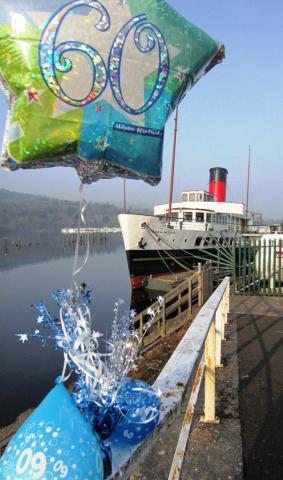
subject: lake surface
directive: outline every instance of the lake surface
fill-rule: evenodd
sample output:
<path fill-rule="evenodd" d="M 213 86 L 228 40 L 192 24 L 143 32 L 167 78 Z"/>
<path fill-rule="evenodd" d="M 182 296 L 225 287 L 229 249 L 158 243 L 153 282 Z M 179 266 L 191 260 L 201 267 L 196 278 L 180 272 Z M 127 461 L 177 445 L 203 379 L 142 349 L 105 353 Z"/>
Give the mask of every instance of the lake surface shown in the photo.
<path fill-rule="evenodd" d="M 34 338 L 23 344 L 18 341 L 17 333 L 33 333 L 36 328 L 37 310 L 30 305 L 43 300 L 54 315 L 58 315 L 58 308 L 50 297 L 51 291 L 70 287 L 74 252 L 74 243 L 72 238 L 59 235 L 42 236 L 36 239 L 27 236 L 20 241 L 0 240 L 0 328 L 0 377 L 1 381 L 0 396 L 0 425 L 6 425 L 14 421 L 17 415 L 28 408 L 36 406 L 53 386 L 55 378 L 62 373 L 63 355 L 51 346 L 43 348 L 38 340 Z M 85 282 L 93 291 L 93 301 L 91 307 L 94 328 L 107 335 L 113 319 L 113 306 L 118 297 L 125 301 L 121 311 L 130 309 L 131 291 L 127 262 L 122 239 L 118 233 L 107 237 L 91 237 L 91 247 L 88 262 L 76 279 L 77 283 Z M 82 263 L 85 246 L 81 245 L 80 258 Z"/>

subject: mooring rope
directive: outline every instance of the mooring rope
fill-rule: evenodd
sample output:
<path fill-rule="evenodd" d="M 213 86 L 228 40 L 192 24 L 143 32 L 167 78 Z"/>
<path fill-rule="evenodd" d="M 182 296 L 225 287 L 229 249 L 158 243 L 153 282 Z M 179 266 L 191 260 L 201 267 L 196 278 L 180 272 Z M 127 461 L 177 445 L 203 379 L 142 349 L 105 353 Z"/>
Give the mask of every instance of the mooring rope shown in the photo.
<path fill-rule="evenodd" d="M 177 264 L 187 271 L 191 271 L 192 270 L 185 265 L 180 262 L 177 258 L 172 255 L 166 250 L 164 250 L 164 254 L 166 255 Z M 147 230 L 148 228 L 148 232 L 152 239 L 158 244 L 158 240 L 159 238 L 161 240 L 166 244 L 167 243 L 153 231 L 147 224 L 145 227 Z M 155 233 L 155 235 L 157 235 L 158 239 L 156 239 L 153 235 L 152 233 Z M 160 252 L 158 248 L 157 251 L 160 256 Z M 173 273 L 172 270 L 171 273 Z"/>
<path fill-rule="evenodd" d="M 221 236 L 226 244 L 227 248 L 229 248 L 229 252 L 225 251 L 220 245 L 219 241 L 214 237 L 217 242 L 216 248 L 220 254 L 221 258 L 210 251 L 208 249 L 204 251 L 206 256 L 208 260 L 212 260 L 212 262 L 219 264 L 227 270 L 231 270 L 233 267 L 233 255 L 230 246 L 225 238 L 226 237 Z M 171 244 L 171 243 L 164 239 L 148 225 L 146 223 L 145 227 L 153 239 L 156 243 L 160 240 L 167 246 L 171 249 L 175 250 L 175 245 Z M 203 260 L 203 257 L 192 253 L 187 250 L 178 249 L 183 253 L 197 260 Z M 170 255 L 168 251 L 164 251 L 167 255 L 173 259 L 179 265 L 186 270 L 190 270 L 186 266 L 177 260 L 174 256 Z M 153 236 L 156 235 L 157 239 Z"/>

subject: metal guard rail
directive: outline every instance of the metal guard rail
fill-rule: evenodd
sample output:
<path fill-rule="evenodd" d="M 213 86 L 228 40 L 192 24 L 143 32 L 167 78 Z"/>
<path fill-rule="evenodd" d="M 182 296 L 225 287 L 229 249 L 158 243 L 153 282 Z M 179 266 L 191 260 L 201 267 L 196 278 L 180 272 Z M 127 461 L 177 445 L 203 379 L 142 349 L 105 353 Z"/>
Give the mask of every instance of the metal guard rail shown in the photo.
<path fill-rule="evenodd" d="M 181 472 L 182 463 L 191 426 L 194 410 L 203 376 L 204 374 L 204 414 L 202 421 L 208 423 L 217 423 L 218 420 L 215 415 L 215 368 L 221 366 L 221 344 L 224 337 L 225 327 L 229 310 L 229 300 L 230 280 L 227 276 L 214 292 L 202 308 L 155 382 L 154 386 L 162 392 L 161 399 L 161 410 L 159 423 L 153 433 L 139 446 L 129 448 L 126 452 L 113 447 L 113 474 L 109 479 L 120 479 L 127 480 L 150 451 L 162 432 L 171 424 L 179 412 L 189 384 L 193 384 L 192 391 L 180 435 L 168 480 L 177 480 Z"/>

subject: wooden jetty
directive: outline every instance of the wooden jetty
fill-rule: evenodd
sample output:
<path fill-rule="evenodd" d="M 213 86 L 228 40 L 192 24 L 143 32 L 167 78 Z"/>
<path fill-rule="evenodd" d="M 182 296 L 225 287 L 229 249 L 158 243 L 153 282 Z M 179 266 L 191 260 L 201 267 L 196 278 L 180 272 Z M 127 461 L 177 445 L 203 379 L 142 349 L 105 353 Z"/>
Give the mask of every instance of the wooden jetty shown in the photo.
<path fill-rule="evenodd" d="M 163 297 L 163 302 L 160 308 L 158 300 L 151 305 L 152 310 L 159 310 L 147 335 L 143 339 L 143 350 L 150 348 L 154 344 L 155 344 L 163 338 L 173 333 L 181 327 L 189 320 L 193 318 L 193 308 L 197 306 L 201 307 L 210 296 L 213 289 L 213 274 L 211 261 L 206 263 L 203 267 L 200 263 L 197 270 L 188 272 L 179 276 L 179 278 L 159 279 L 160 287 L 166 290 L 170 285 L 170 289 Z M 147 308 L 137 315 L 134 320 L 136 328 L 139 329 L 141 338 L 143 335 L 144 327 L 149 318 L 148 312 Z"/>
<path fill-rule="evenodd" d="M 171 274 L 159 276 L 154 276 L 156 277 L 149 276 L 147 280 L 145 280 L 145 289 L 150 292 L 169 292 L 174 288 L 180 283 L 195 272 L 191 270 L 189 271 L 176 274 Z"/>

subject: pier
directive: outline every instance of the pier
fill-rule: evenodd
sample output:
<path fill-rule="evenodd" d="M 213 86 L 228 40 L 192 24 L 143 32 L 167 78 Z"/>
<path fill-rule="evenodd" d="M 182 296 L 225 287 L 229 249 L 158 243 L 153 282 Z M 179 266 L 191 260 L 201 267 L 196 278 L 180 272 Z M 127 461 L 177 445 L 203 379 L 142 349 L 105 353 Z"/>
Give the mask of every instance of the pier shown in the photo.
<path fill-rule="evenodd" d="M 79 234 L 77 233 L 84 234 L 108 234 L 121 233 L 121 229 L 117 227 L 104 227 L 98 228 L 94 227 L 90 227 L 88 228 L 79 228 L 81 229 L 75 228 L 65 228 L 61 229 L 61 233 L 66 235 L 71 234 Z"/>

